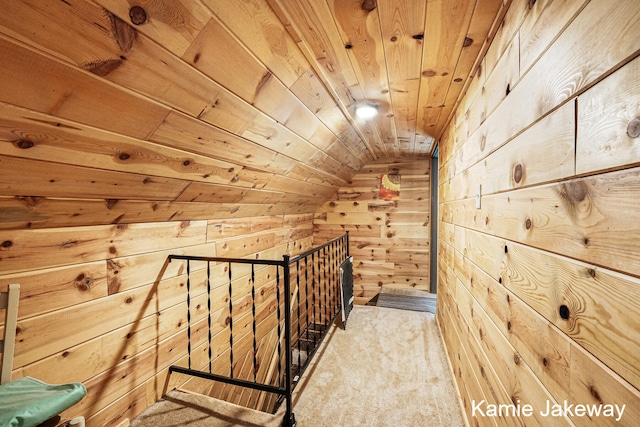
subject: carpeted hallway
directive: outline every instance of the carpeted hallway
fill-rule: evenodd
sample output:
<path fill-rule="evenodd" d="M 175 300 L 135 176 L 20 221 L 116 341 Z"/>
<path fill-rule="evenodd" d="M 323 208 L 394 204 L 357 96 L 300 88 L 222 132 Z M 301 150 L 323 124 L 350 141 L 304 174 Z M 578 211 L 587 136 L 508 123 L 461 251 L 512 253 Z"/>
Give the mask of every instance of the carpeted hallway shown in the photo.
<path fill-rule="evenodd" d="M 464 424 L 440 337 L 438 333 L 433 314 L 429 313 L 371 306 L 355 306 L 349 318 L 346 330 L 335 329 L 319 352 L 298 386 L 294 400 L 294 410 L 299 426 L 463 426 Z"/>
<path fill-rule="evenodd" d="M 345 330 L 335 327 L 322 344 L 294 391 L 294 411 L 299 427 L 395 426 L 439 426 L 456 427 L 464 424 L 440 337 L 432 313 L 371 306 L 354 306 Z M 172 391 L 166 400 L 155 405 L 131 423 L 132 427 L 169 426 L 276 426 L 281 419 L 282 407 L 279 415 L 275 416 L 215 402 L 210 404 L 209 399 Z"/>

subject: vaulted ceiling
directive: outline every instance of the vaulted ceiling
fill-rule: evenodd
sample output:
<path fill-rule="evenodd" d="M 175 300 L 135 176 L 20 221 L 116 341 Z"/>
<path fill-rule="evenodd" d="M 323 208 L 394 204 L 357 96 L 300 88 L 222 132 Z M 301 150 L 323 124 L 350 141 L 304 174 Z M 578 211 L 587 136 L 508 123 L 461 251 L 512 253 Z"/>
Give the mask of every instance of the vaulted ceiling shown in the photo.
<path fill-rule="evenodd" d="M 365 163 L 378 159 L 428 156 L 454 111 L 511 0 L 497 0 L 29 0 L 1 0 L 0 27 L 0 228 L 17 228 L 207 218 L 218 216 L 310 212 L 352 177 Z M 356 117 L 353 110 L 360 103 L 376 104 L 380 114 L 369 122 Z"/>

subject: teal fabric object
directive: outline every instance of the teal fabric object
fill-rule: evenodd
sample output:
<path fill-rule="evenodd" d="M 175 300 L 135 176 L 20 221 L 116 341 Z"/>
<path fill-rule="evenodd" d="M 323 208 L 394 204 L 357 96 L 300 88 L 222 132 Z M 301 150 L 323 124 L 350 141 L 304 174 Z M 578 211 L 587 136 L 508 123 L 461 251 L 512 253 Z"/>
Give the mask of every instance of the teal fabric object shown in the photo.
<path fill-rule="evenodd" d="M 61 413 L 81 400 L 86 394 L 86 389 L 82 383 L 73 383 L 58 385 L 51 385 L 30 377 L 25 377 L 0 386 L 0 426 L 23 427 L 33 427 Z"/>

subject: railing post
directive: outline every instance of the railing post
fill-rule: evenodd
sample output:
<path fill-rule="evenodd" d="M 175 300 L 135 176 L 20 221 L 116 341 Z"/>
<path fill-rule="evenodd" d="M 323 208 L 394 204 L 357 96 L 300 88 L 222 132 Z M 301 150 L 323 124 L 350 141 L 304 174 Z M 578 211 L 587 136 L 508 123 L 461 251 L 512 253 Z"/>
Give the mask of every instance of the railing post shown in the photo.
<path fill-rule="evenodd" d="M 346 234 L 346 255 L 348 259 L 350 256 L 350 247 L 349 236 L 349 232 L 347 229 Z"/>
<path fill-rule="evenodd" d="M 284 424 L 285 427 L 294 427 L 296 424 L 295 417 L 292 410 L 292 384 L 291 371 L 292 367 L 291 318 L 291 307 L 290 272 L 290 255 L 283 255 L 284 281 L 284 291 L 285 321 L 285 370 L 286 410 Z"/>

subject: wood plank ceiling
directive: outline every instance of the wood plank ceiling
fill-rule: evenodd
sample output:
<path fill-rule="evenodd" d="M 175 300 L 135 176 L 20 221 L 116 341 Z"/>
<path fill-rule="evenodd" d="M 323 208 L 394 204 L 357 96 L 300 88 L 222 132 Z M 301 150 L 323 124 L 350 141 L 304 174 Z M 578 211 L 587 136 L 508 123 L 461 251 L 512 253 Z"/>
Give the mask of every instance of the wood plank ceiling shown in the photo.
<path fill-rule="evenodd" d="M 454 110 L 511 0 L 492 0 L 1 0 L 0 42 L 0 228 L 21 228 L 207 218 L 218 216 L 311 212 L 369 161 L 388 158 L 428 156 Z M 374 103 L 381 113 L 371 122 L 354 117 L 354 107 L 361 103 Z"/>

